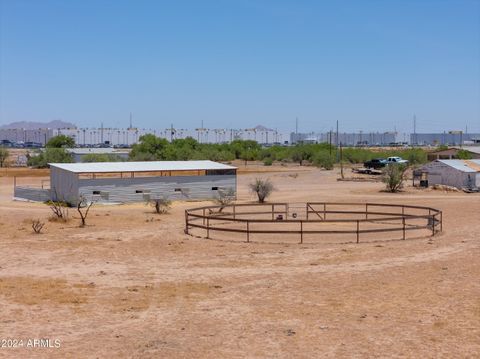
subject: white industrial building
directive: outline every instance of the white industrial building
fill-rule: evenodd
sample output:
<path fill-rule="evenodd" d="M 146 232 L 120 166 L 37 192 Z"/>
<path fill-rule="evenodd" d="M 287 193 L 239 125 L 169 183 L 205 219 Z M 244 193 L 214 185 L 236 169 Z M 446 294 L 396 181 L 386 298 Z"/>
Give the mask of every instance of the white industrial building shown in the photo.
<path fill-rule="evenodd" d="M 459 188 L 464 188 L 471 189 L 480 187 L 480 160 L 436 160 L 422 167 L 419 171 L 424 179 L 424 180 L 428 181 L 428 186 L 437 184 L 451 186 Z"/>
<path fill-rule="evenodd" d="M 85 163 L 50 163 L 50 189 L 37 189 L 15 186 L 14 198 L 38 201 L 44 201 L 49 199 L 74 203 L 82 196 L 89 201 L 93 200 L 105 203 L 116 203 L 141 202 L 151 198 L 166 198 L 170 200 L 201 200 L 212 199 L 218 196 L 218 191 L 224 189 L 232 189 L 236 193 L 237 182 L 236 175 L 236 167 L 210 161 L 152 161 L 148 162 L 107 162 Z"/>

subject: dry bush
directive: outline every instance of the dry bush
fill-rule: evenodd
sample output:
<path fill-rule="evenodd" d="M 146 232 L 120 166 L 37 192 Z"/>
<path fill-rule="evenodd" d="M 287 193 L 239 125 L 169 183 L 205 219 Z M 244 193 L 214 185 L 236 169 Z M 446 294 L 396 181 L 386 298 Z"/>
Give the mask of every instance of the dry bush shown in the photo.
<path fill-rule="evenodd" d="M 80 196 L 78 201 L 77 204 L 77 210 L 80 215 L 81 219 L 81 222 L 80 227 L 84 227 L 86 224 L 86 220 L 89 212 L 92 206 L 94 205 L 96 201 L 92 201 L 88 202 L 87 198 L 83 196 Z"/>
<path fill-rule="evenodd" d="M 220 207 L 219 212 L 222 212 L 225 207 L 231 204 L 235 201 L 236 197 L 235 190 L 232 188 L 229 188 L 225 189 L 219 189 L 218 192 L 217 196 L 214 200 Z"/>
<path fill-rule="evenodd" d="M 42 222 L 38 219 L 34 220 L 32 220 L 32 228 L 35 234 L 40 234 L 45 224 L 46 223 Z"/>
<path fill-rule="evenodd" d="M 147 205 L 150 205 L 154 207 L 157 214 L 165 214 L 169 212 L 171 208 L 171 203 L 172 203 L 169 199 L 165 198 L 153 198 L 148 200 L 147 201 Z"/>
<path fill-rule="evenodd" d="M 48 201 L 47 203 L 53 214 L 49 219 L 49 221 L 54 222 L 59 221 L 63 222 L 67 222 L 69 219 L 69 215 L 68 204 L 64 202 L 60 201 Z"/>
<path fill-rule="evenodd" d="M 399 164 L 389 164 L 383 169 L 382 174 L 382 180 L 386 185 L 386 189 L 390 192 L 394 193 L 399 191 L 403 186 L 404 182 L 406 178 L 406 174 L 407 166 Z"/>
<path fill-rule="evenodd" d="M 260 203 L 264 203 L 266 198 L 272 193 L 275 189 L 272 182 L 268 179 L 265 180 L 257 178 L 253 182 L 249 184 L 250 191 L 255 194 L 257 195 L 259 204 Z"/>

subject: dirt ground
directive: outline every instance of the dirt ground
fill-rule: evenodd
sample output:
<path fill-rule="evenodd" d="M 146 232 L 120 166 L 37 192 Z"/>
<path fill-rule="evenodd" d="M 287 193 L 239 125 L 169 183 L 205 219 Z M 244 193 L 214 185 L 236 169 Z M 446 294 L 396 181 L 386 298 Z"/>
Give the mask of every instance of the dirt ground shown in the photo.
<path fill-rule="evenodd" d="M 79 358 L 356 358 L 386 357 L 417 358 L 474 358 L 480 355 L 480 195 L 419 190 L 408 187 L 400 194 L 381 193 L 382 183 L 337 181 L 338 173 L 309 168 L 274 168 L 262 174 L 253 167 L 239 175 L 239 202 L 253 201 L 246 185 L 257 176 L 270 178 L 278 189 L 269 200 L 288 202 L 323 201 L 348 202 L 380 202 L 432 206 L 444 212 L 444 232 L 436 237 L 366 243 L 327 243 L 319 237 L 305 245 L 250 243 L 192 237 L 184 234 L 184 209 L 206 203 L 174 203 L 171 214 L 158 216 L 144 204 L 93 207 L 86 228 L 79 228 L 79 216 L 71 209 L 68 223 L 49 221 L 50 209 L 43 204 L 12 201 L 13 177 L 0 176 L 0 339 L 24 340 L 44 338 L 59 342 L 59 348 L 0 348 L 0 357 Z M 38 218 L 46 223 L 42 234 L 32 234 L 31 220 Z M 22 177 L 22 183 L 37 183 L 43 176 Z"/>

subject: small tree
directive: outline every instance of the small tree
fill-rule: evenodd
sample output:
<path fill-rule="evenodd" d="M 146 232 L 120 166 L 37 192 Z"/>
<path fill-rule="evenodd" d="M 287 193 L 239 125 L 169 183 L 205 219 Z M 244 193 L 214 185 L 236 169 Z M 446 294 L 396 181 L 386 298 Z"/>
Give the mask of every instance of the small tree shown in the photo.
<path fill-rule="evenodd" d="M 272 183 L 269 179 L 264 180 L 262 179 L 256 178 L 255 181 L 249 184 L 250 191 L 254 194 L 256 194 L 258 198 L 258 202 L 260 203 L 264 203 L 266 198 L 272 193 L 275 189 Z"/>
<path fill-rule="evenodd" d="M 9 151 L 5 148 L 4 147 L 0 147 L 0 167 L 4 167 L 6 165 L 6 161 L 9 155 Z"/>
<path fill-rule="evenodd" d="M 228 188 L 226 189 L 220 189 L 219 188 L 217 198 L 216 196 L 215 201 L 220 207 L 219 212 L 222 212 L 224 208 L 234 202 L 236 198 L 235 191 L 233 188 Z"/>
<path fill-rule="evenodd" d="M 64 135 L 58 135 L 53 137 L 46 143 L 45 147 L 50 148 L 71 148 L 75 146 L 75 141 L 71 137 Z"/>
<path fill-rule="evenodd" d="M 80 215 L 81 219 L 81 223 L 80 227 L 84 227 L 86 224 L 86 220 L 89 212 L 91 208 L 95 203 L 97 201 L 91 201 L 89 202 L 86 197 L 82 196 L 80 196 L 78 201 L 77 202 L 77 210 Z"/>
<path fill-rule="evenodd" d="M 382 175 L 382 180 L 386 185 L 387 190 L 392 193 L 397 192 L 402 188 L 405 180 L 405 175 L 407 167 L 405 165 L 397 164 L 391 164 L 386 166 L 383 170 Z"/>
<path fill-rule="evenodd" d="M 152 205 L 154 207 L 157 214 L 164 214 L 168 213 L 171 208 L 171 203 L 172 203 L 169 199 L 165 198 L 154 198 L 148 200 L 147 203 L 148 204 Z"/>

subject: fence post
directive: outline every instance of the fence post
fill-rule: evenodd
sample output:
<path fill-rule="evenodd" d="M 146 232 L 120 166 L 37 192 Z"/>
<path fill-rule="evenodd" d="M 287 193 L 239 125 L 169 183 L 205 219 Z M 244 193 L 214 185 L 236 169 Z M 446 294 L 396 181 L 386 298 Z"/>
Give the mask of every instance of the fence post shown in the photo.
<path fill-rule="evenodd" d="M 274 204 L 271 205 L 272 215 L 272 222 L 274 219 Z"/>
<path fill-rule="evenodd" d="M 204 227 L 205 225 L 205 208 L 203 208 L 203 220 L 202 220 Z"/>
<path fill-rule="evenodd" d="M 247 220 L 246 224 L 247 222 L 247 243 L 249 243 L 249 238 L 250 240 L 249 236 L 250 238 L 249 234 L 250 236 L 249 229 L 249 221 Z"/>
<path fill-rule="evenodd" d="M 306 219 L 308 222 L 309 218 L 309 203 L 306 203 Z"/>
<path fill-rule="evenodd" d="M 357 239 L 357 243 L 359 243 L 359 225 L 360 221 L 358 219 L 357 222 L 357 227 L 356 231 Z"/>
<path fill-rule="evenodd" d="M 209 228 L 210 230 L 209 225 L 209 217 L 207 217 L 207 237 L 205 238 L 209 239 L 210 238 L 209 235 Z"/>
<path fill-rule="evenodd" d="M 432 236 L 435 236 L 435 215 L 432 215 Z"/>
<path fill-rule="evenodd" d="M 304 221 L 300 220 L 300 243 L 303 244 L 303 222 Z"/>
<path fill-rule="evenodd" d="M 188 210 L 185 210 L 185 234 L 189 234 L 189 231 Z"/>
<path fill-rule="evenodd" d="M 407 239 L 406 238 L 406 228 L 405 217 L 402 217 L 403 229 L 403 240 Z"/>
<path fill-rule="evenodd" d="M 323 219 L 326 220 L 326 203 L 324 203 L 324 207 L 323 214 L 324 214 Z"/>
<path fill-rule="evenodd" d="M 368 202 L 365 206 L 365 212 L 366 210 L 365 215 L 365 219 L 368 219 Z"/>
<path fill-rule="evenodd" d="M 440 232 L 443 232 L 443 213 L 441 210 L 440 215 Z"/>
<path fill-rule="evenodd" d="M 237 205 L 233 204 L 233 218 L 235 221 L 236 213 L 236 206 Z"/>

